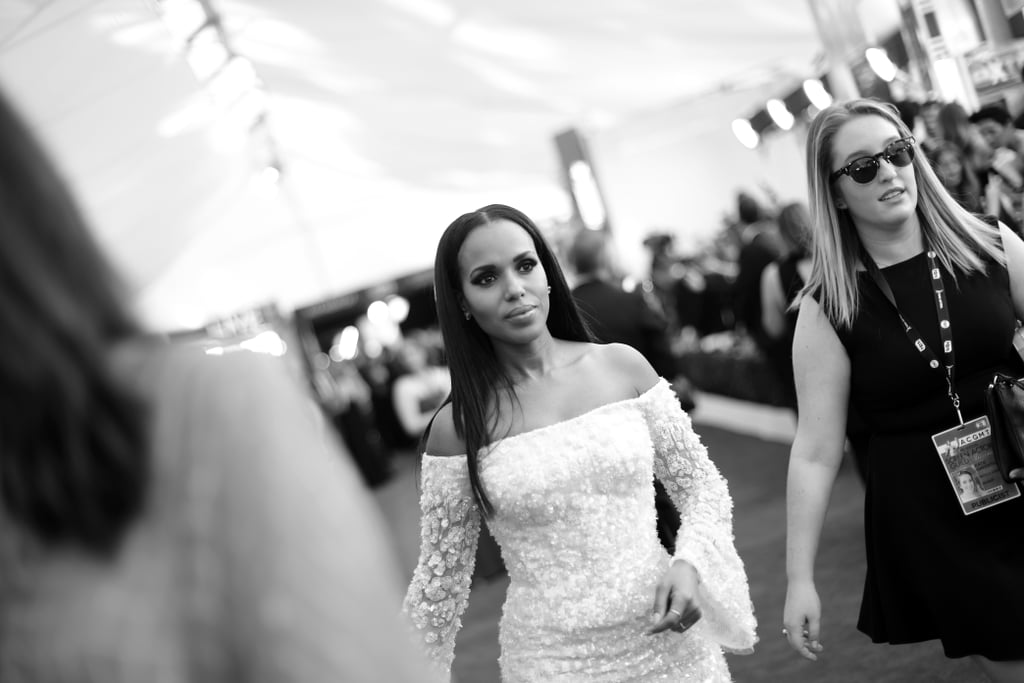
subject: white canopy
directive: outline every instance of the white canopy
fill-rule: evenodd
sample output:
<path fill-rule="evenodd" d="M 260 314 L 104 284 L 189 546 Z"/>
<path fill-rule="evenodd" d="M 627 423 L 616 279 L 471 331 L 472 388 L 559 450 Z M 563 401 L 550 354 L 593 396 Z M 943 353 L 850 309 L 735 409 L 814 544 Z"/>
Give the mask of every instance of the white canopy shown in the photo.
<path fill-rule="evenodd" d="M 594 139 L 613 225 L 686 229 L 715 223 L 747 171 L 744 163 L 708 174 L 719 158 L 758 157 L 737 145 L 728 126 L 768 94 L 816 74 L 822 51 L 807 0 L 345 0 L 212 0 L 233 51 L 251 61 L 268 94 L 267 138 L 255 140 L 215 106 L 183 57 L 182 46 L 163 21 L 155 0 L 5 0 L 0 6 L 0 83 L 43 137 L 72 183 L 103 241 L 135 286 L 143 313 L 159 328 L 191 327 L 250 306 L 276 301 L 285 310 L 429 266 L 439 233 L 456 215 L 493 201 L 514 204 L 539 220 L 568 214 L 553 136 L 573 126 Z M 665 158 L 690 134 L 714 141 L 722 151 L 699 147 L 701 156 Z M 630 198 L 630 181 L 663 192 L 664 200 L 646 201 L 647 214 Z M 260 179 L 269 143 L 284 172 L 277 186 Z M 657 187 L 674 162 L 691 180 Z M 709 192 L 700 178 L 726 179 Z"/>

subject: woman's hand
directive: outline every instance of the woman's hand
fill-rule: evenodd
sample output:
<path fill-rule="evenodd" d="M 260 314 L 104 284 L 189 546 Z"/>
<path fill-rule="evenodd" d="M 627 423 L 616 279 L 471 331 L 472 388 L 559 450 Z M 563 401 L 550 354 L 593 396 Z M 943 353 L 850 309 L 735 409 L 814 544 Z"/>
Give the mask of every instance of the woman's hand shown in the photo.
<path fill-rule="evenodd" d="M 691 564 L 683 560 L 677 560 L 672 562 L 658 583 L 655 594 L 654 609 L 652 616 L 653 626 L 646 631 L 647 635 L 654 634 L 670 629 L 678 632 L 682 632 L 694 625 L 701 617 L 701 610 L 696 596 L 700 580 L 696 570 Z"/>
<path fill-rule="evenodd" d="M 791 645 L 801 656 L 814 661 L 823 648 L 819 641 L 820 633 L 820 615 L 821 609 L 819 597 L 812 581 L 791 581 L 788 588 L 784 610 L 783 633 Z"/>

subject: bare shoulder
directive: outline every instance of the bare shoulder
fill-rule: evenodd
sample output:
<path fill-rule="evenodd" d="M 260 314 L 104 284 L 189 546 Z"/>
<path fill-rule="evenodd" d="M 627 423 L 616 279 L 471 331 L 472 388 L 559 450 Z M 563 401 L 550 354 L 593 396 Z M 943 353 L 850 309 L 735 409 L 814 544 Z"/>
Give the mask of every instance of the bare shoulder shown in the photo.
<path fill-rule="evenodd" d="M 840 354 L 845 355 L 845 350 L 835 329 L 832 325 L 818 301 L 810 295 L 804 295 L 800 300 L 794 339 L 794 360 L 799 356 L 820 360 Z"/>
<path fill-rule="evenodd" d="M 595 344 L 592 353 L 595 360 L 609 376 L 620 378 L 624 383 L 628 383 L 637 395 L 645 392 L 655 385 L 660 379 L 656 371 L 641 353 L 629 345 L 617 343 Z"/>
<path fill-rule="evenodd" d="M 454 424 L 452 406 L 450 402 L 440 408 L 431 425 L 426 445 L 426 451 L 430 456 L 445 457 L 465 454 L 466 451 L 464 441 L 457 436 Z"/>
<path fill-rule="evenodd" d="M 821 305 L 813 296 L 805 295 L 800 298 L 799 303 L 797 322 L 798 335 L 807 335 L 812 328 L 817 328 L 823 325 L 829 325 Z"/>
<path fill-rule="evenodd" d="M 1000 220 L 999 227 L 1002 244 L 1008 258 L 1010 258 L 1011 254 L 1015 257 L 1019 255 L 1024 247 L 1024 241 L 1010 228 Z"/>
<path fill-rule="evenodd" d="M 278 409 L 288 410 L 297 400 L 301 403 L 313 401 L 312 395 L 298 377 L 293 374 L 281 359 L 263 354 L 241 353 L 212 356 L 192 348 L 172 344 L 167 347 L 167 356 L 164 371 L 174 383 L 190 376 L 195 383 L 193 394 L 205 404 L 217 405 L 220 417 L 229 414 L 246 414 L 257 406 L 274 406 Z"/>

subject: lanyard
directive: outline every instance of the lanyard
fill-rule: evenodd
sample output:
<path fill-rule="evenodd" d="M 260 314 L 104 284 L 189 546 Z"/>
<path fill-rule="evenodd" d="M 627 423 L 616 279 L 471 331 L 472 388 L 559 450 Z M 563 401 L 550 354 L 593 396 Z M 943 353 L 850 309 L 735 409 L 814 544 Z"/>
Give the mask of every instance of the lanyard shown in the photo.
<path fill-rule="evenodd" d="M 916 349 L 926 360 L 931 368 L 938 369 L 944 365 L 949 396 L 961 425 L 965 425 L 960 410 L 960 400 L 955 388 L 955 360 L 951 325 L 940 267 L 934 251 L 928 250 L 926 254 L 928 260 L 930 279 L 933 288 L 935 308 L 938 317 L 943 356 L 945 363 L 941 364 L 935 354 L 899 310 L 893 292 L 877 265 L 866 250 L 862 250 L 862 258 L 870 275 L 892 306 L 904 327 L 906 335 Z"/>

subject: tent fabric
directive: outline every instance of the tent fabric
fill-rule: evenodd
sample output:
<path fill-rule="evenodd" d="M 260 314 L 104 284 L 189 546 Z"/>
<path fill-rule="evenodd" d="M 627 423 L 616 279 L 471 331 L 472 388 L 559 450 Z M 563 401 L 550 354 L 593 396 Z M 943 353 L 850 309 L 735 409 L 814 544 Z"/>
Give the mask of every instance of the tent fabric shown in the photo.
<path fill-rule="evenodd" d="M 212 0 L 233 51 L 251 61 L 268 94 L 266 128 L 284 174 L 276 185 L 261 179 L 267 140 L 256 141 L 216 107 L 183 58 L 181 45 L 160 18 L 158 2 L 142 0 L 9 0 L 0 7 L 0 84 L 37 128 L 77 192 L 102 241 L 133 284 L 142 310 L 157 328 L 183 328 L 271 301 L 289 309 L 430 266 L 439 232 L 458 214 L 489 202 L 513 203 L 541 220 L 569 214 L 554 137 L 570 127 L 595 135 L 675 104 L 772 84 L 791 85 L 812 74 L 822 51 L 807 0 L 612 1 L 353 0 L 349 2 Z M 724 128 L 743 111 L 723 110 L 719 118 Z"/>

